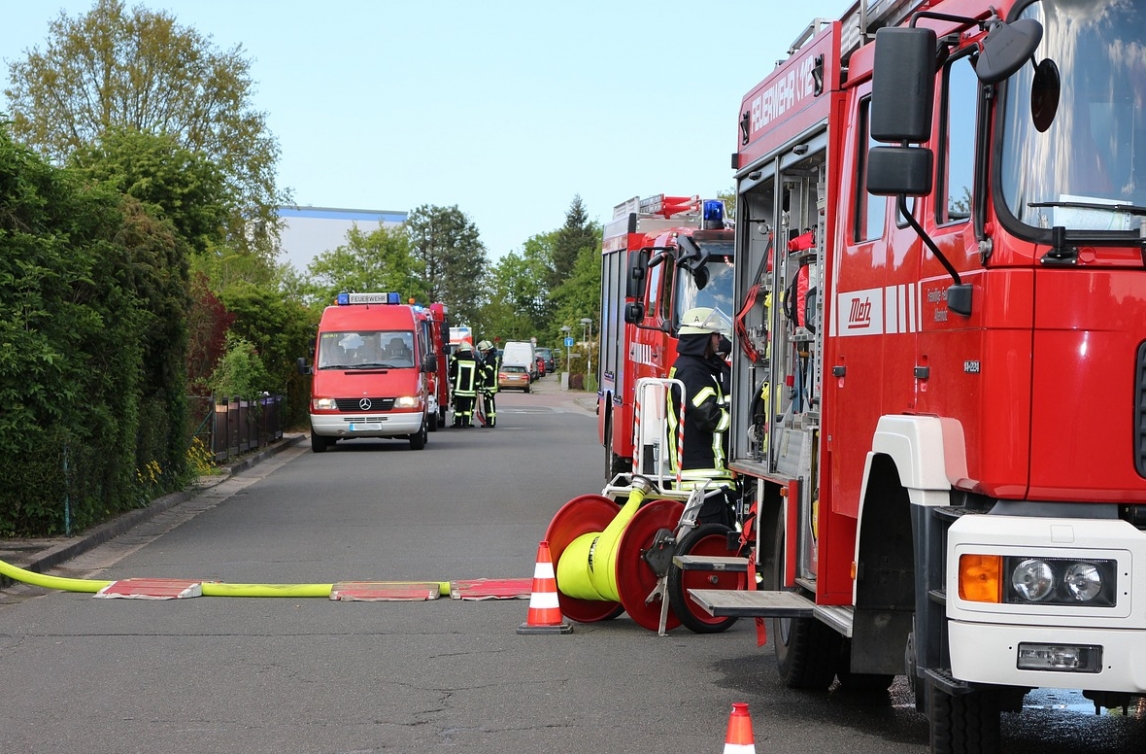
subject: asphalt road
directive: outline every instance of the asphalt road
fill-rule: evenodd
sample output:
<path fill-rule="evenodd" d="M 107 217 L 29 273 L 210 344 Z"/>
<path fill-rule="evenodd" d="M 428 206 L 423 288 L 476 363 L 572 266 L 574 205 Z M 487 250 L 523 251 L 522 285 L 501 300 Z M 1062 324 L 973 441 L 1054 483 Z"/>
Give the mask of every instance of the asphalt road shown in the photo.
<path fill-rule="evenodd" d="M 742 621 L 723 634 L 698 636 L 681 627 L 662 638 L 626 618 L 577 626 L 569 635 L 521 636 L 515 630 L 527 617 L 528 601 L 337 602 L 321 598 L 200 598 L 171 601 L 114 600 L 21 586 L 0 591 L 0 752 L 58 754 L 195 753 L 533 752 L 722 752 L 731 703 L 748 702 L 759 753 L 927 752 L 927 724 L 912 708 L 902 681 L 876 699 L 789 691 L 778 684 L 770 646 L 758 649 L 751 623 Z M 547 378 L 533 394 L 501 394 L 497 429 L 438 430 L 422 452 L 396 441 L 357 441 L 314 455 L 305 441 L 59 567 L 59 575 L 105 579 L 136 577 L 191 578 L 262 584 L 532 577 L 539 542 L 558 507 L 577 495 L 600 492 L 602 466 L 593 413 Z M 1140 752 L 1144 737 L 1140 712 L 1075 721 L 1063 711 L 1081 699 L 1067 695 L 1035 707 L 1028 723 L 1007 724 L 1007 752 Z"/>

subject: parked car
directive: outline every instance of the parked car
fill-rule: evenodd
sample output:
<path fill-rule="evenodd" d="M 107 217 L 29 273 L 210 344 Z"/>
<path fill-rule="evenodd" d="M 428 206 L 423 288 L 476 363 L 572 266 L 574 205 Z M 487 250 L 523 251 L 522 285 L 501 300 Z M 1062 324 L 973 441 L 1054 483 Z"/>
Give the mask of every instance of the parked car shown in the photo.
<path fill-rule="evenodd" d="M 535 348 L 535 354 L 543 358 L 544 359 L 545 369 L 546 373 L 552 373 L 556 371 L 556 362 L 551 348 Z"/>
<path fill-rule="evenodd" d="M 499 370 L 498 379 L 499 389 L 520 388 L 526 393 L 531 392 L 531 377 L 524 366 L 516 365 L 507 365 L 503 364 Z"/>

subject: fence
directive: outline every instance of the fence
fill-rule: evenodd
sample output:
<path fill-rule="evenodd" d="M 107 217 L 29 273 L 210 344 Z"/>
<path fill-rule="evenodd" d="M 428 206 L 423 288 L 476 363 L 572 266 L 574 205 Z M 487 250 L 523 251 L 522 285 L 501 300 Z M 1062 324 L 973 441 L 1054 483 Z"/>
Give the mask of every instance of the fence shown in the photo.
<path fill-rule="evenodd" d="M 250 401 L 235 399 L 225 402 L 215 402 L 211 413 L 205 417 L 197 434 L 209 448 L 216 463 L 225 462 L 231 458 L 267 445 L 283 436 L 283 428 L 285 417 L 285 403 L 283 395 L 273 395 Z M 210 438 L 202 437 L 206 433 Z"/>

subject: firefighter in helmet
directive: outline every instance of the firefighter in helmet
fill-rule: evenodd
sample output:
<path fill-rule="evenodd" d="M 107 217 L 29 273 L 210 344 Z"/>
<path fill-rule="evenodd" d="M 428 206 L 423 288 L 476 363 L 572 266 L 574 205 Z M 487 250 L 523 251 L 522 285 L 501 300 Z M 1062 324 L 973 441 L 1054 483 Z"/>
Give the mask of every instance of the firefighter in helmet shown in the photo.
<path fill-rule="evenodd" d="M 681 476 L 681 490 L 691 490 L 708 482 L 708 491 L 698 519 L 698 523 L 719 523 L 731 528 L 734 524 L 733 508 L 737 494 L 735 480 L 726 465 L 726 437 L 730 424 L 729 406 L 722 377 L 724 362 L 719 355 L 722 337 L 731 330 L 731 322 L 721 311 L 708 308 L 693 308 L 682 316 L 677 347 L 678 356 L 668 376 L 683 383 L 684 396 L 676 385 L 668 391 L 669 455 L 672 472 Z M 683 402 L 684 427 L 682 448 L 678 450 L 676 440 Z"/>
<path fill-rule="evenodd" d="M 467 341 L 462 341 L 455 352 L 449 368 L 449 375 L 453 389 L 454 401 L 454 416 L 453 427 L 472 428 L 474 405 L 478 383 L 478 364 L 474 356 L 472 345 Z"/>
<path fill-rule="evenodd" d="M 496 394 L 498 390 L 498 375 L 500 367 L 500 359 L 493 343 L 488 340 L 481 340 L 478 345 L 480 359 L 479 370 L 481 374 L 480 387 L 484 403 L 486 422 L 483 426 L 491 428 L 496 427 Z"/>

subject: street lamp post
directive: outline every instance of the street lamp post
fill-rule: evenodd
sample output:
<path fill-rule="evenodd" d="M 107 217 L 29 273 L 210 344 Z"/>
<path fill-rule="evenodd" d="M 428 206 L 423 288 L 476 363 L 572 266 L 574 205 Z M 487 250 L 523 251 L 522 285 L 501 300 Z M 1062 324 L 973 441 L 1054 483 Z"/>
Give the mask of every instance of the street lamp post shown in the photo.
<path fill-rule="evenodd" d="M 586 344 L 586 375 L 591 374 L 591 344 L 590 342 L 592 318 L 585 317 L 580 320 L 583 326 L 583 333 Z"/>

